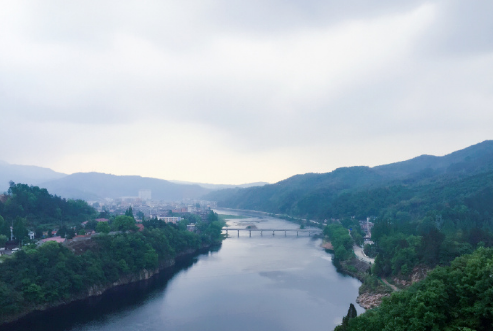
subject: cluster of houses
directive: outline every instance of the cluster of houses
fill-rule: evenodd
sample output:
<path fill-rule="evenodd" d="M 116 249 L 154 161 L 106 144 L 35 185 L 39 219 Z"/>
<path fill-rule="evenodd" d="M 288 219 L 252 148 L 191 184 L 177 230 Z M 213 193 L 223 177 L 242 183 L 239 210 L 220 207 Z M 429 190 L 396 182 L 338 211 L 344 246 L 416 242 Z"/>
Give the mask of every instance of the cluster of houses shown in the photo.
<path fill-rule="evenodd" d="M 145 226 L 141 223 L 143 219 L 156 218 L 165 222 L 176 224 L 182 220 L 188 214 L 194 214 L 199 216 L 202 220 L 206 221 L 211 208 L 216 207 L 216 203 L 211 201 L 197 200 L 190 200 L 178 202 L 168 202 L 151 200 L 152 192 L 146 189 L 141 189 L 138 197 L 124 197 L 116 199 L 106 199 L 103 201 L 88 201 L 97 211 L 117 215 L 123 215 L 128 208 L 131 207 L 137 222 L 136 224 L 141 232 Z M 54 228 L 49 234 L 49 231 L 43 232 L 43 238 L 36 242 L 39 245 L 52 240 L 61 244 L 67 240 L 58 234 L 59 230 Z M 91 230 L 87 230 L 82 234 L 75 235 L 71 240 L 80 240 L 84 238 L 89 238 L 93 235 L 95 235 L 95 231 Z M 29 231 L 28 236 L 30 240 L 35 240 L 36 235 L 34 231 Z M 195 232 L 195 224 L 190 224 L 186 227 L 188 231 Z M 108 218 L 97 218 L 96 222 L 108 222 Z M 87 225 L 88 221 L 86 221 L 81 224 L 83 228 Z M 0 250 L 0 254 L 6 250 Z"/>
<path fill-rule="evenodd" d="M 40 245 L 46 242 L 52 241 L 60 243 L 64 243 L 67 239 L 57 235 L 59 229 L 55 229 L 51 232 L 52 236 L 48 238 L 48 231 L 43 232 L 43 239 L 38 240 L 36 244 Z M 171 223 L 176 224 L 182 220 L 182 217 L 172 216 L 158 216 L 157 219 L 165 222 L 166 223 Z M 76 235 L 70 240 L 75 241 L 81 240 L 85 238 L 89 238 L 97 233 L 93 230 L 89 231 L 85 231 L 85 234 L 81 235 Z M 142 224 L 142 220 L 137 220 L 136 226 L 138 227 L 139 231 L 144 231 L 144 225 Z M 191 224 L 187 225 L 187 231 L 195 232 L 195 224 Z M 33 231 L 29 231 L 28 234 L 30 240 L 35 240 L 35 234 Z M 97 222 L 109 222 L 109 219 L 105 218 L 99 218 L 94 220 Z M 85 221 L 81 223 L 82 227 L 85 227 L 89 221 Z M 4 250 L 0 250 L 0 256 L 3 252 L 7 252 Z"/>
<path fill-rule="evenodd" d="M 106 211 L 112 214 L 124 214 L 127 209 L 131 207 L 137 220 L 143 216 L 148 219 L 156 217 L 159 219 L 167 217 L 180 216 L 180 214 L 197 214 L 204 220 L 206 219 L 210 209 L 216 207 L 216 202 L 203 200 L 189 200 L 177 202 L 171 202 L 151 200 L 151 192 L 148 190 L 139 190 L 139 197 L 124 197 L 116 199 L 106 199 L 103 201 L 89 201 L 87 202 L 100 212 Z"/>

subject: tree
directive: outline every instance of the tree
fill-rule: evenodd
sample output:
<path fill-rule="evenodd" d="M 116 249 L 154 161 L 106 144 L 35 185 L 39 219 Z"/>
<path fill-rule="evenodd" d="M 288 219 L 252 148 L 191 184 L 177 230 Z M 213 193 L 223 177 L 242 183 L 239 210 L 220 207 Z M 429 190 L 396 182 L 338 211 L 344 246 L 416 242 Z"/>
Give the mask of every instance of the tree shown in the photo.
<path fill-rule="evenodd" d="M 95 230 L 99 222 L 98 222 L 95 220 L 91 220 L 87 222 L 85 226 L 85 229 L 90 230 Z"/>
<path fill-rule="evenodd" d="M 126 215 L 127 216 L 120 215 L 115 218 L 112 223 L 111 226 L 114 231 L 137 231 L 138 229 L 136 226 L 136 222 L 134 218 L 130 216 Z M 130 211 L 131 213 L 131 209 L 129 207 Z"/>
<path fill-rule="evenodd" d="M 144 221 L 145 215 L 142 211 L 139 210 L 137 213 L 137 218 L 143 221 Z"/>
<path fill-rule="evenodd" d="M 106 222 L 98 222 L 96 226 L 95 231 L 98 233 L 104 233 L 106 234 L 110 232 L 110 227 L 108 223 Z"/>
<path fill-rule="evenodd" d="M 25 226 L 25 219 L 21 218 L 22 217 L 17 216 L 13 224 L 13 234 L 16 240 L 20 242 L 22 240 L 28 236 L 28 231 L 26 227 Z"/>
<path fill-rule="evenodd" d="M 134 218 L 132 207 L 130 207 L 126 210 L 125 215 L 126 216 L 133 218 Z"/>
<path fill-rule="evenodd" d="M 63 238 L 65 238 L 67 233 L 67 228 L 64 224 L 63 226 L 61 226 L 57 232 L 57 236 L 59 236 Z"/>
<path fill-rule="evenodd" d="M 37 228 L 36 226 L 35 233 L 35 237 L 38 238 L 42 238 L 43 234 L 43 230 L 39 225 Z"/>
<path fill-rule="evenodd" d="M 71 227 L 67 229 L 66 236 L 67 239 L 71 239 L 75 236 L 75 232 L 73 228 Z"/>
<path fill-rule="evenodd" d="M 338 326 L 333 330 L 335 331 L 344 331 L 348 330 L 349 321 L 352 319 L 357 317 L 357 312 L 353 304 L 351 303 L 346 316 L 344 317 L 343 318 L 342 325 Z"/>
<path fill-rule="evenodd" d="M 2 234 L 0 234 L 0 247 L 4 247 L 7 241 L 8 241 L 8 237 Z"/>
<path fill-rule="evenodd" d="M 0 234 L 4 235 L 8 237 L 10 237 L 10 228 L 8 224 L 1 215 L 0 218 Z"/>

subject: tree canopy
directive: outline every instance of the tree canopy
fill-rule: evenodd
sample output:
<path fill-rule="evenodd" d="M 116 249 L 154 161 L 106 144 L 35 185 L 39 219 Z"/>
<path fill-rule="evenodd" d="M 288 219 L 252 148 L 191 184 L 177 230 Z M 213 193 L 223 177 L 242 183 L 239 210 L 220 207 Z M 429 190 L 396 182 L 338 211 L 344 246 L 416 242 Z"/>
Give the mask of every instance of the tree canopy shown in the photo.
<path fill-rule="evenodd" d="M 473 253 L 457 257 L 448 267 L 438 267 L 429 273 L 426 279 L 417 283 L 405 290 L 393 293 L 391 297 L 383 300 L 381 306 L 350 320 L 347 324 L 346 331 L 384 331 L 469 330 L 484 331 L 491 330 L 493 323 L 493 248 L 480 248 Z"/>

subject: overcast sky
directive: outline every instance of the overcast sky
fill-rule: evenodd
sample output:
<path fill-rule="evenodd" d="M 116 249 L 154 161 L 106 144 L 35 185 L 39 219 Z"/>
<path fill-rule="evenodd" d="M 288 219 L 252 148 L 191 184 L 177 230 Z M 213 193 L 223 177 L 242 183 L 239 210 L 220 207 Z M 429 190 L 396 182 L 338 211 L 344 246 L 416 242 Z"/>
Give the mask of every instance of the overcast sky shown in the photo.
<path fill-rule="evenodd" d="M 443 155 L 493 137 L 493 1 L 466 1 L 269 0 L 127 1 L 40 1 L 0 0 L 0 159 L 11 163 L 43 166 L 67 173 L 95 171 L 123 175 L 139 175 L 167 179 L 236 184 L 257 181 L 275 182 L 299 173 L 333 171 L 336 167 L 359 165 L 373 166 L 404 160 L 423 154 Z"/>

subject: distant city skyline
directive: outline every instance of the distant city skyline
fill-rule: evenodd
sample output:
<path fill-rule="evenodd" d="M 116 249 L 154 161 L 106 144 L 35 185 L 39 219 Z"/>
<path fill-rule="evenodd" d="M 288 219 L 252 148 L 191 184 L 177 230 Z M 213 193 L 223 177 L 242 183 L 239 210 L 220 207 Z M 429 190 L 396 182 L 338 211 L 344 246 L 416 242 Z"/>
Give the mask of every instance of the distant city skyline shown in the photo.
<path fill-rule="evenodd" d="M 440 156 L 493 138 L 493 26 L 491 2 L 454 2 L 441 0 L 383 1 L 376 3 L 358 0 L 344 2 L 311 0 L 282 2 L 277 0 L 232 2 L 220 0 L 201 2 L 160 1 L 130 2 L 97 1 L 73 2 L 8 0 L 0 2 L 0 159 L 12 164 L 42 166 L 62 173 L 95 172 L 217 184 L 273 183 L 297 174 L 312 172 L 324 173 L 345 166 L 374 166 L 406 160 L 424 154 Z"/>

